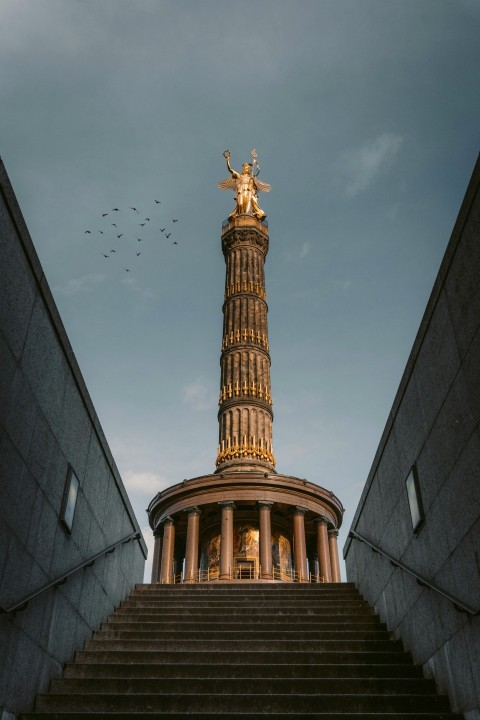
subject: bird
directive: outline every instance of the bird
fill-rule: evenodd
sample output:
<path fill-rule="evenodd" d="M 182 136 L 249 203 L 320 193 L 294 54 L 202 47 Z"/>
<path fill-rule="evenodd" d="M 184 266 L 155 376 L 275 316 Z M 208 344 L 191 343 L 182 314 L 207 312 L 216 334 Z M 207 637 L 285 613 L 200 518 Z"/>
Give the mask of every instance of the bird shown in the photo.
<path fill-rule="evenodd" d="M 103 231 L 100 230 L 99 232 L 100 234 L 104 234 Z"/>
<path fill-rule="evenodd" d="M 166 235 L 167 240 L 170 236 L 171 234 L 171 232 L 167 234 Z"/>
<path fill-rule="evenodd" d="M 163 233 L 166 229 L 167 228 L 160 228 L 160 231 Z"/>
<path fill-rule="evenodd" d="M 157 204 L 161 204 L 161 201 L 159 201 L 155 199 L 155 203 Z"/>
<path fill-rule="evenodd" d="M 102 213 L 102 217 L 108 216 L 108 213 Z"/>
<path fill-rule="evenodd" d="M 139 214 L 139 212 L 137 208 L 131 206 L 130 209 L 131 209 Z"/>
<path fill-rule="evenodd" d="M 118 226 L 114 223 L 110 224 L 115 227 L 116 229 L 117 227 Z"/>
<path fill-rule="evenodd" d="M 91 234 L 91 231 L 89 230 L 87 230 L 83 233 L 86 234 Z"/>
<path fill-rule="evenodd" d="M 114 253 L 117 251 L 114 249 L 113 249 L 109 252 Z"/>
<path fill-rule="evenodd" d="M 101 254 L 102 254 L 104 258 L 109 258 L 110 256 L 102 252 Z"/>
<path fill-rule="evenodd" d="M 123 236 L 123 232 L 122 234 L 117 234 L 117 239 L 119 239 Z"/>
<path fill-rule="evenodd" d="M 150 222 L 150 218 L 146 217 L 145 220 L 146 221 Z"/>
<path fill-rule="evenodd" d="M 172 219 L 173 224 L 174 223 L 180 221 L 177 219 Z"/>
<path fill-rule="evenodd" d="M 178 245 L 178 242 L 177 241 L 173 241 L 172 244 L 173 245 Z"/>
<path fill-rule="evenodd" d="M 137 257 L 141 255 L 143 253 L 139 252 L 137 253 L 136 254 Z"/>
<path fill-rule="evenodd" d="M 121 211 L 117 208 L 113 208 L 112 211 L 117 211 L 115 212 Z"/>
<path fill-rule="evenodd" d="M 141 242 L 142 240 L 142 238 L 137 238 L 137 241 Z"/>
<path fill-rule="evenodd" d="M 130 272 L 131 270 L 126 268 L 122 268 L 127 272 Z"/>
<path fill-rule="evenodd" d="M 146 223 L 140 223 L 140 226 L 144 227 Z"/>

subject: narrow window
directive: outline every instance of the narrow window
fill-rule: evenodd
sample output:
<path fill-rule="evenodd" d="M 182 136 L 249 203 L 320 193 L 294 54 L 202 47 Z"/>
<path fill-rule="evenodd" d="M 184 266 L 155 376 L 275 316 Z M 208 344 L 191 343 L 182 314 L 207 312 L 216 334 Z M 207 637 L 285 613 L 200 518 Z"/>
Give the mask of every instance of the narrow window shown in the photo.
<path fill-rule="evenodd" d="M 413 529 L 414 534 L 418 532 L 424 523 L 424 513 L 420 489 L 418 475 L 416 466 L 414 465 L 406 479 L 406 488 L 410 511 Z"/>
<path fill-rule="evenodd" d="M 78 493 L 79 481 L 73 470 L 73 468 L 69 465 L 67 474 L 61 511 L 60 521 L 64 528 L 69 533 L 71 534 Z"/>

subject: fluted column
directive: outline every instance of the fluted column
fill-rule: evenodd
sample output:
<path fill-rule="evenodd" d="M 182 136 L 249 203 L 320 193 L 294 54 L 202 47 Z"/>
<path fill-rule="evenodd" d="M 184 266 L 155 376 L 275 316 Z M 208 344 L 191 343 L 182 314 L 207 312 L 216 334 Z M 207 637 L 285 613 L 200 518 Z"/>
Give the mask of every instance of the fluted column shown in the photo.
<path fill-rule="evenodd" d="M 323 582 L 329 583 L 332 582 L 331 566 L 329 546 L 328 535 L 328 519 L 324 516 L 320 516 L 315 519 L 315 523 L 317 527 L 317 548 L 320 574 L 323 578 Z"/>
<path fill-rule="evenodd" d="M 304 518 L 307 509 L 296 507 L 293 513 L 294 559 L 296 573 L 297 573 L 297 582 L 308 582 L 305 533 Z"/>
<path fill-rule="evenodd" d="M 173 564 L 174 554 L 175 528 L 173 518 L 169 516 L 163 522 L 164 531 L 163 538 L 162 556 L 160 580 L 161 584 L 168 584 L 173 583 Z"/>
<path fill-rule="evenodd" d="M 337 543 L 338 531 L 337 529 L 330 529 L 328 533 L 330 556 L 331 568 L 332 582 L 337 583 L 341 582 L 340 568 L 339 564 L 338 547 Z"/>
<path fill-rule="evenodd" d="M 155 583 L 159 582 L 160 578 L 161 565 L 162 547 L 162 527 L 158 527 L 153 531 L 154 539 L 154 548 L 152 566 L 151 582 Z"/>
<path fill-rule="evenodd" d="M 219 579 L 231 579 L 233 575 L 233 513 L 235 506 L 233 501 L 218 502 L 221 507 L 221 533 L 220 556 L 220 568 Z"/>
<path fill-rule="evenodd" d="M 187 584 L 196 582 L 198 570 L 198 557 L 199 535 L 199 520 L 201 512 L 200 508 L 196 507 L 192 507 L 184 511 L 188 513 L 187 524 L 186 551 L 185 556 L 185 576 L 184 580 Z"/>
<path fill-rule="evenodd" d="M 261 578 L 266 580 L 273 579 L 272 556 L 271 527 L 271 509 L 274 503 L 269 501 L 259 501 L 259 526 L 260 530 L 259 547 L 260 573 Z"/>

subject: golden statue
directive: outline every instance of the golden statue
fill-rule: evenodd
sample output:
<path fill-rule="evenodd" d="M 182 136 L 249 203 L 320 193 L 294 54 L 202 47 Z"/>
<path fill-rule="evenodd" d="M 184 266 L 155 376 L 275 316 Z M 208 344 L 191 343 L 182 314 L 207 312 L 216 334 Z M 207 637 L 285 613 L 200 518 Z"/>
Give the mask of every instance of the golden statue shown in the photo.
<path fill-rule="evenodd" d="M 226 160 L 228 170 L 231 174 L 231 177 L 218 183 L 217 188 L 227 190 L 231 189 L 235 191 L 236 207 L 229 216 L 229 220 L 243 214 L 252 215 L 261 220 L 265 218 L 267 214 L 258 206 L 258 191 L 263 192 L 268 192 L 272 189 L 270 185 L 259 180 L 258 176 L 260 169 L 257 159 L 257 154 L 255 148 L 251 154 L 253 159 L 253 163 L 243 163 L 242 170 L 241 174 L 232 169 L 230 162 L 231 154 L 227 148 L 223 154 Z"/>

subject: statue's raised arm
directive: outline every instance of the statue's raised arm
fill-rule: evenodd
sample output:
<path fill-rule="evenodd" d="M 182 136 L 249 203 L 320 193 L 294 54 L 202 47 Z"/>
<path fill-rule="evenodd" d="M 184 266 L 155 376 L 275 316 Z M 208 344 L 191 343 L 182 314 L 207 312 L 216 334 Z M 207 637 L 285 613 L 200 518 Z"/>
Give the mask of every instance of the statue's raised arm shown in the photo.
<path fill-rule="evenodd" d="M 231 173 L 231 177 L 217 184 L 217 188 L 227 190 L 231 189 L 235 191 L 236 206 L 232 213 L 229 215 L 229 219 L 233 219 L 239 215 L 245 214 L 253 216 L 260 220 L 264 219 L 266 215 L 264 211 L 258 206 L 258 191 L 263 192 L 268 192 L 272 189 L 270 185 L 259 180 L 255 175 L 255 168 L 260 169 L 256 160 L 256 151 L 252 150 L 253 163 L 243 163 L 242 170 L 241 174 L 232 169 L 230 162 L 230 150 L 225 150 L 223 154 L 227 164 L 227 169 Z"/>

